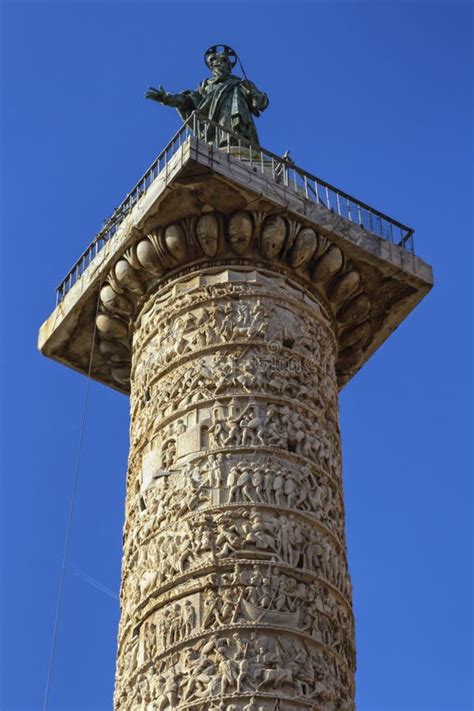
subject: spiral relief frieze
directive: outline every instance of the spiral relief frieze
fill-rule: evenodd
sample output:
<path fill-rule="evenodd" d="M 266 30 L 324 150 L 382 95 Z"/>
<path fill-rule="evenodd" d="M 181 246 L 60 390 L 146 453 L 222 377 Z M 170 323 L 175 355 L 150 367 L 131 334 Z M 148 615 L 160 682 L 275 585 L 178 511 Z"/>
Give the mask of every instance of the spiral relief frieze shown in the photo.
<path fill-rule="evenodd" d="M 128 366 L 131 384 L 131 444 L 128 477 L 115 705 L 117 709 L 294 709 L 349 710 L 353 709 L 355 656 L 350 580 L 346 561 L 336 369 L 339 348 L 337 312 L 350 319 L 351 297 L 363 294 L 359 277 L 315 232 L 279 216 L 240 212 L 226 219 L 211 213 L 156 231 L 123 257 L 131 269 L 120 266 L 102 291 L 102 309 L 97 322 L 102 344 L 115 342 L 132 353 Z M 328 257 L 317 272 L 316 291 L 292 276 L 292 270 L 304 270 L 310 280 L 315 254 Z M 214 259 L 224 251 L 235 256 L 185 272 L 178 268 L 185 260 Z M 243 257 L 255 249 L 263 260 L 254 265 Z M 127 366 L 127 362 L 111 361 L 118 378 Z M 350 349 L 361 334 L 344 331 Z M 288 265 L 286 270 L 270 270 L 272 261 Z"/>

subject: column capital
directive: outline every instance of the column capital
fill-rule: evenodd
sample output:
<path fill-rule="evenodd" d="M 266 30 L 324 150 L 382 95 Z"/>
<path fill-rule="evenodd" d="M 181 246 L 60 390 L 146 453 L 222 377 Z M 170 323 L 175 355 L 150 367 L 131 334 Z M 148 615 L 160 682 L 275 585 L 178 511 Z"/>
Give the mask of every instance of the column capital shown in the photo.
<path fill-rule="evenodd" d="M 300 193 L 269 179 L 264 169 L 260 174 L 251 164 L 219 151 L 192 136 L 185 143 L 119 226 L 115 234 L 97 255 L 41 328 L 38 347 L 44 354 L 80 371 L 87 372 L 98 299 L 100 312 L 97 321 L 99 347 L 94 350 L 92 377 L 125 393 L 129 393 L 130 343 L 134 321 L 145 298 L 169 279 L 212 267 L 268 271 L 294 281 L 325 304 L 333 324 L 338 346 L 337 373 L 340 388 L 352 377 L 432 287 L 432 269 L 419 258 L 319 204 L 311 203 Z"/>

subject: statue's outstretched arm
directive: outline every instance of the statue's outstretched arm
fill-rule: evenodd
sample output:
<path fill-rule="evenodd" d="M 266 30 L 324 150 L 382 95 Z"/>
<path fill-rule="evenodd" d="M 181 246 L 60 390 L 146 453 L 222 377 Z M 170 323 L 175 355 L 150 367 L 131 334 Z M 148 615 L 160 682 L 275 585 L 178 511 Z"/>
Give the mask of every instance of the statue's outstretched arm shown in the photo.
<path fill-rule="evenodd" d="M 190 110 L 194 109 L 192 100 L 190 97 L 190 92 L 187 91 L 176 94 L 172 94 L 167 92 L 161 84 L 158 88 L 149 87 L 145 94 L 145 98 L 153 100 L 165 105 L 177 108 L 179 110 Z"/>

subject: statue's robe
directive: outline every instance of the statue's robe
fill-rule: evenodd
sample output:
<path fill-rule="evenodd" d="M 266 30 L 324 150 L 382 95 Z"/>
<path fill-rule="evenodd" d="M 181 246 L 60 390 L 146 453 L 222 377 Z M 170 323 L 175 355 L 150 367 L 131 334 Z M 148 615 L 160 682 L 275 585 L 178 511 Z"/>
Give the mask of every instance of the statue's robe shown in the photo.
<path fill-rule="evenodd" d="M 184 91 L 179 95 L 185 100 L 178 109 L 183 120 L 187 120 L 194 110 L 215 123 L 236 133 L 249 141 L 254 145 L 259 145 L 258 137 L 252 116 L 258 116 L 268 105 L 268 99 L 266 95 L 258 90 L 253 83 L 236 76 L 231 75 L 223 78 L 213 78 L 204 80 L 195 91 Z M 208 127 L 207 137 L 209 141 L 215 140 L 215 131 L 212 127 Z M 227 143 L 227 137 L 224 135 L 219 138 L 219 143 L 223 144 Z M 235 144 L 235 139 L 230 143 Z"/>

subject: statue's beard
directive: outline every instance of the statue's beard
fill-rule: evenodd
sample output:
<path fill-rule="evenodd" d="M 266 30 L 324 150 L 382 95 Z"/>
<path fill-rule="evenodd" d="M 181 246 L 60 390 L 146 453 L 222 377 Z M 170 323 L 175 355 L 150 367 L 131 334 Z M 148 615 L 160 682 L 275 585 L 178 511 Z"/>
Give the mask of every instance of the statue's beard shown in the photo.
<path fill-rule="evenodd" d="M 228 77 L 230 73 L 227 67 L 214 67 L 212 71 L 213 77 L 216 78 L 223 78 Z"/>

